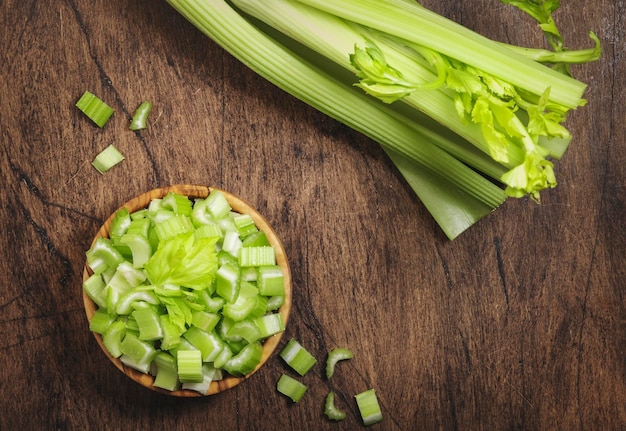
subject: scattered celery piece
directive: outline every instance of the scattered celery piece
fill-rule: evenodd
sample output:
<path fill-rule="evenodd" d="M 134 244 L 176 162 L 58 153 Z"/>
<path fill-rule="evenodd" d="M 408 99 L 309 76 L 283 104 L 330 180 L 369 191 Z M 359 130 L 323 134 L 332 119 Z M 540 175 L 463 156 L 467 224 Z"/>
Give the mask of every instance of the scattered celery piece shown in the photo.
<path fill-rule="evenodd" d="M 307 386 L 293 378 L 285 374 L 282 374 L 277 383 L 277 390 L 282 394 L 290 398 L 295 403 L 300 401 L 307 390 Z"/>
<path fill-rule="evenodd" d="M 289 341 L 281 351 L 280 356 L 289 366 L 302 376 L 304 376 L 317 362 L 314 356 L 303 347 L 297 340 L 292 338 Z"/>
<path fill-rule="evenodd" d="M 92 166 L 102 174 L 103 174 L 116 165 L 125 159 L 122 153 L 112 144 L 108 146 L 98 154 L 92 162 Z"/>
<path fill-rule="evenodd" d="M 329 419 L 337 421 L 340 421 L 346 418 L 346 413 L 338 409 L 335 404 L 335 393 L 331 390 L 327 395 L 325 399 L 325 405 L 324 412 Z"/>
<path fill-rule="evenodd" d="M 353 359 L 353 353 L 349 349 L 345 348 L 335 348 L 328 353 L 327 361 L 326 366 L 326 370 L 325 368 L 327 378 L 329 379 L 333 376 L 336 363 L 342 360 Z"/>
<path fill-rule="evenodd" d="M 355 395 L 356 402 L 362 418 L 364 425 L 367 426 L 380 422 L 383 418 L 377 396 L 374 389 L 370 389 Z"/>
<path fill-rule="evenodd" d="M 142 102 L 133 115 L 132 120 L 130 126 L 130 130 L 136 131 L 138 130 L 145 129 L 147 126 L 146 121 L 149 114 L 152 108 L 152 103 L 148 101 Z"/>
<path fill-rule="evenodd" d="M 101 128 L 103 128 L 114 112 L 114 109 L 92 93 L 86 90 L 76 103 L 76 107 L 80 110 L 92 121 Z"/>

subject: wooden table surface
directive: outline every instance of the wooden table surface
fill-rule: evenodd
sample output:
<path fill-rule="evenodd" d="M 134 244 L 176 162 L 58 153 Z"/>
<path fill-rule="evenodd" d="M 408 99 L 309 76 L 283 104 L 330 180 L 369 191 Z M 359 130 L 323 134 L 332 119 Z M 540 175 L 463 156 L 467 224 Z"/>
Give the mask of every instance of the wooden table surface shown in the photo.
<path fill-rule="evenodd" d="M 626 202 L 625 92 L 626 78 L 623 1 L 564 1 L 556 17 L 570 48 L 589 47 L 588 30 L 596 31 L 605 48 L 601 61 L 573 68 L 576 77 L 588 84 L 588 104 L 567 119 L 574 139 L 565 157 L 556 163 L 560 186 L 543 194 L 541 206 L 527 200 L 511 200 L 452 242 L 446 238 L 377 143 L 324 116 L 260 78 L 195 29 L 163 1 L 80 0 L 0 1 L 0 130 L 2 183 L 0 257 L 0 381 L 2 430 L 164 429 L 277 430 L 350 430 L 362 428 L 353 395 L 368 388 L 376 389 L 385 419 L 370 429 L 391 430 L 626 430 Z M 124 376 L 106 358 L 89 331 L 80 293 L 84 254 L 103 220 L 124 201 L 153 188 L 177 183 L 208 184 L 235 193 L 261 211 L 281 238 L 290 260 L 294 292 L 292 313 L 283 341 L 295 337 L 321 361 L 302 380 L 310 389 L 298 405 L 275 392 L 276 381 L 287 368 L 277 355 L 245 383 L 219 395 L 194 399 L 173 398 L 145 389 Z M 493 0 L 422 2 L 428 7 L 490 37 L 512 43 L 541 45 L 537 27 L 516 10 Z M 96 128 L 73 106 L 84 90 L 91 90 L 117 110 L 105 129 Z M 102 176 L 89 165 L 96 153 L 113 142 L 127 160 Z M 326 352 L 337 345 L 351 348 L 355 359 L 342 363 L 330 383 L 322 374 Z M 148 129 L 136 134 L 127 129 L 129 116 L 143 99 L 154 102 Z M 323 414 L 323 397 L 331 389 L 337 392 L 337 405 L 348 413 L 345 421 L 331 424 Z"/>

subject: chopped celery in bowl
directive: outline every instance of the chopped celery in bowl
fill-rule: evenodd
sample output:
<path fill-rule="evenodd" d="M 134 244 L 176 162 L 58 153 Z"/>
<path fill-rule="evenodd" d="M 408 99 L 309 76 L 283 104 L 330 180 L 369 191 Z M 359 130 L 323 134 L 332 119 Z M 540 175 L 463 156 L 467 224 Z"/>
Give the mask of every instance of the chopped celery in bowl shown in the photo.
<path fill-rule="evenodd" d="M 219 189 L 198 185 L 176 185 L 149 191 L 130 200 L 112 214 L 101 227 L 87 252 L 83 280 L 83 299 L 90 330 L 104 352 L 117 368 L 137 383 L 155 391 L 181 397 L 194 397 L 218 393 L 238 385 L 259 369 L 273 353 L 283 335 L 291 307 L 291 275 L 283 246 L 273 229 L 257 211 L 238 197 Z"/>

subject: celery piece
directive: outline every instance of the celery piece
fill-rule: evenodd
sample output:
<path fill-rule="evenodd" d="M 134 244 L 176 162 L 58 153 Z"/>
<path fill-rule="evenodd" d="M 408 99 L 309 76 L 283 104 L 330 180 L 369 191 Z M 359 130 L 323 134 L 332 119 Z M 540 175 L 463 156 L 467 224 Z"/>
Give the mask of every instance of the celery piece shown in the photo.
<path fill-rule="evenodd" d="M 288 397 L 295 403 L 299 402 L 307 391 L 307 386 L 286 374 L 282 374 L 277 383 L 277 388 L 278 392 Z"/>
<path fill-rule="evenodd" d="M 262 338 L 266 338 L 284 331 L 285 327 L 283 319 L 281 314 L 277 313 L 273 313 L 258 317 L 254 321 L 259 329 L 261 339 Z"/>
<path fill-rule="evenodd" d="M 216 313 L 221 312 L 224 305 L 226 301 L 222 297 L 218 296 L 213 297 L 208 290 L 199 290 L 198 302 L 204 305 L 205 311 L 212 313 Z"/>
<path fill-rule="evenodd" d="M 162 350 L 169 350 L 180 345 L 181 339 L 181 332 L 178 327 L 171 322 L 169 316 L 166 314 L 161 314 L 159 317 L 159 323 L 163 331 L 163 335 L 160 346 Z"/>
<path fill-rule="evenodd" d="M 161 339 L 163 336 L 163 332 L 159 320 L 159 315 L 153 308 L 139 308 L 132 312 L 133 317 L 137 323 L 139 330 L 139 339 L 143 341 L 151 341 Z"/>
<path fill-rule="evenodd" d="M 284 295 L 284 275 L 280 266 L 276 265 L 264 265 L 257 268 L 257 286 L 261 295 L 270 296 L 277 296 Z"/>
<path fill-rule="evenodd" d="M 263 338 L 259 327 L 254 320 L 245 319 L 247 320 L 236 321 L 233 325 L 228 328 L 227 337 L 233 339 L 238 338 L 242 338 L 248 343 L 253 343 Z"/>
<path fill-rule="evenodd" d="M 245 345 L 238 353 L 233 356 L 223 365 L 223 369 L 233 376 L 244 376 L 254 370 L 260 362 L 262 358 L 263 348 L 260 342 L 256 341 Z"/>
<path fill-rule="evenodd" d="M 173 211 L 177 215 L 182 215 L 190 217 L 193 211 L 193 204 L 191 200 L 185 195 L 178 193 L 173 192 L 169 192 L 166 196 L 162 198 L 161 203 L 161 208 L 169 209 Z"/>
<path fill-rule="evenodd" d="M 222 309 L 223 315 L 235 321 L 239 321 L 247 318 L 256 307 L 259 294 L 258 289 L 250 283 L 245 281 L 239 281 L 239 292 L 235 301 L 224 304 L 223 311 Z"/>
<path fill-rule="evenodd" d="M 102 129 L 114 113 L 114 109 L 92 93 L 86 90 L 76 103 L 76 107 L 86 115 L 92 121 Z"/>
<path fill-rule="evenodd" d="M 148 101 L 143 101 L 139 106 L 133 115 L 129 128 L 134 131 L 138 131 L 147 127 L 147 118 L 152 108 L 152 103 Z"/>
<path fill-rule="evenodd" d="M 355 399 L 364 425 L 367 426 L 380 422 L 383 418 L 382 414 L 376 393 L 374 389 L 370 389 L 355 395 Z"/>
<path fill-rule="evenodd" d="M 292 369 L 302 376 L 304 376 L 317 362 L 314 356 L 305 349 L 296 339 L 292 338 L 289 341 L 281 351 L 279 355 Z"/>
<path fill-rule="evenodd" d="M 243 214 L 235 213 L 232 217 L 235 225 L 240 236 L 243 238 L 251 234 L 258 232 L 258 228 L 256 226 L 252 217 L 248 214 Z"/>
<path fill-rule="evenodd" d="M 269 311 L 275 311 L 277 310 L 284 305 L 285 301 L 285 296 L 283 295 L 278 295 L 276 296 L 272 296 L 268 298 L 266 306 L 266 310 Z"/>
<path fill-rule="evenodd" d="M 82 286 L 84 291 L 91 300 L 99 307 L 106 307 L 106 296 L 105 287 L 106 285 L 101 275 L 97 274 L 93 274 L 84 281 Z"/>
<path fill-rule="evenodd" d="M 353 359 L 353 353 L 349 349 L 345 348 L 335 348 L 328 353 L 325 372 L 328 379 L 329 379 L 333 376 L 336 363 L 342 360 Z"/>
<path fill-rule="evenodd" d="M 123 363 L 144 373 L 149 373 L 151 363 L 157 351 L 152 344 L 145 341 L 140 340 L 139 337 L 130 332 L 127 331 L 120 345 L 120 350 L 121 354 L 120 359 Z"/>
<path fill-rule="evenodd" d="M 218 368 L 222 368 L 232 357 L 233 356 L 233 352 L 231 348 L 228 344 L 224 343 L 222 349 L 214 359 L 213 362 L 214 366 Z"/>
<path fill-rule="evenodd" d="M 239 251 L 239 265 L 242 267 L 254 267 L 272 265 L 276 265 L 275 252 L 274 247 L 268 246 L 257 246 L 255 247 L 242 247 Z"/>
<path fill-rule="evenodd" d="M 154 305 L 160 304 L 158 297 L 153 292 L 139 288 L 135 288 L 122 294 L 119 298 L 116 303 L 115 313 L 119 315 L 125 315 L 130 314 L 133 310 L 133 303 L 140 301 Z"/>
<path fill-rule="evenodd" d="M 155 232 L 160 241 L 166 240 L 183 233 L 187 233 L 193 231 L 193 225 L 190 218 L 188 216 L 181 214 L 175 214 L 175 215 L 164 220 L 154 225 Z"/>
<path fill-rule="evenodd" d="M 132 260 L 132 264 L 134 268 L 142 268 L 152 255 L 152 247 L 148 238 L 147 237 L 137 233 L 126 233 L 120 237 L 119 241 L 130 249 Z"/>
<path fill-rule="evenodd" d="M 261 231 L 256 231 L 245 236 L 242 240 L 242 245 L 243 247 L 266 246 L 270 245 L 265 232 Z"/>
<path fill-rule="evenodd" d="M 187 382 L 182 384 L 182 388 L 188 390 L 192 390 L 200 393 L 205 394 L 209 391 L 211 382 L 214 380 L 219 380 L 220 374 L 216 368 L 211 364 L 204 363 L 202 367 L 202 382 Z"/>
<path fill-rule="evenodd" d="M 222 250 L 228 253 L 234 257 L 238 257 L 243 244 L 237 231 L 225 231 L 222 242 Z"/>
<path fill-rule="evenodd" d="M 202 356 L 200 350 L 181 350 L 177 350 L 177 363 L 179 380 L 183 383 L 194 383 L 202 382 L 203 378 L 202 367 Z"/>
<path fill-rule="evenodd" d="M 156 368 L 155 377 L 153 384 L 156 387 L 172 391 L 176 390 L 180 385 L 178 377 L 177 363 L 175 358 L 168 353 L 160 351 L 155 357 L 153 361 Z"/>
<path fill-rule="evenodd" d="M 200 238 L 221 239 L 223 236 L 220 226 L 214 223 L 210 222 L 198 226 L 195 230 L 196 237 Z"/>
<path fill-rule="evenodd" d="M 218 220 L 225 217 L 230 213 L 232 209 L 225 196 L 222 192 L 213 188 L 205 200 L 207 206 L 206 210 L 214 219 Z"/>
<path fill-rule="evenodd" d="M 124 207 L 116 211 L 110 225 L 109 232 L 109 237 L 112 238 L 117 237 L 121 237 L 129 228 L 131 223 L 131 219 L 128 208 Z"/>
<path fill-rule="evenodd" d="M 90 331 L 100 334 L 103 334 L 116 319 L 117 316 L 107 313 L 105 309 L 99 308 L 94 313 L 89 323 L 89 327 Z"/>
<path fill-rule="evenodd" d="M 117 358 L 122 355 L 121 346 L 122 341 L 125 337 L 127 332 L 127 323 L 125 319 L 117 318 L 102 335 L 103 344 L 112 357 Z"/>
<path fill-rule="evenodd" d="M 211 332 L 216 326 L 220 320 L 220 315 L 216 313 L 210 312 L 203 310 L 192 311 L 193 316 L 192 321 L 192 325 L 204 331 Z"/>
<path fill-rule="evenodd" d="M 113 167 L 121 162 L 125 159 L 124 155 L 112 144 L 110 144 L 103 150 L 97 154 L 95 158 L 92 162 L 92 166 L 102 174 L 103 174 Z"/>
<path fill-rule="evenodd" d="M 126 293 L 132 290 L 134 288 L 123 275 L 122 273 L 116 271 L 105 287 L 106 293 L 106 308 L 109 313 L 114 314 L 116 313 L 117 304 L 121 296 Z"/>
<path fill-rule="evenodd" d="M 232 303 L 236 300 L 239 293 L 240 283 L 239 284 L 240 275 L 239 268 L 234 265 L 227 263 L 218 268 L 216 275 L 216 293 L 225 300 L 230 303 Z"/>
<path fill-rule="evenodd" d="M 106 267 L 116 269 L 119 264 L 125 261 L 124 257 L 122 255 L 113 245 L 111 240 L 107 238 L 98 237 L 90 249 L 86 252 L 87 262 L 94 273 L 102 273 L 96 270 L 102 268 L 103 271 Z M 104 263 L 104 267 L 100 266 Z"/>
<path fill-rule="evenodd" d="M 213 332 L 205 331 L 196 327 L 192 326 L 182 336 L 197 349 L 201 352 L 203 362 L 209 362 L 214 361 L 217 356 L 221 353 L 224 347 L 224 342 Z"/>
<path fill-rule="evenodd" d="M 336 421 L 340 421 L 346 418 L 346 413 L 338 409 L 335 404 L 335 393 L 331 390 L 327 395 L 325 399 L 325 405 L 324 412 L 329 419 Z"/>
<path fill-rule="evenodd" d="M 142 284 L 147 278 L 144 272 L 136 268 L 128 261 L 124 261 L 117 266 L 116 271 L 122 277 L 127 281 L 130 286 L 134 288 Z"/>

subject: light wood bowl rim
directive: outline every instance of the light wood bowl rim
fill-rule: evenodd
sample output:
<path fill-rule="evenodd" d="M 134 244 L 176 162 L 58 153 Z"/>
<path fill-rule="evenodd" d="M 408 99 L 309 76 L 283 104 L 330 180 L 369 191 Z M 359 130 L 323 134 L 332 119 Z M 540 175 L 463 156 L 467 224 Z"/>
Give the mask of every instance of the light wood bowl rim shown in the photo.
<path fill-rule="evenodd" d="M 257 227 L 266 234 L 269 242 L 274 248 L 276 253 L 276 262 L 282 268 L 284 275 L 285 301 L 278 311 L 281 315 L 286 327 L 290 312 L 292 299 L 292 285 L 290 269 L 283 245 L 270 225 L 258 211 L 239 197 L 221 189 L 200 185 L 180 184 L 154 189 L 142 194 L 128 201 L 118 209 L 127 208 L 131 212 L 146 208 L 152 199 L 165 197 L 169 192 L 181 193 L 191 198 L 205 198 L 213 190 L 219 190 L 224 194 L 233 210 L 237 212 L 249 214 L 253 219 Z M 121 371 L 133 380 L 143 386 L 157 392 L 179 397 L 198 397 L 216 394 L 236 386 L 246 380 L 263 366 L 277 347 L 284 333 L 280 332 L 264 341 L 261 361 L 253 371 L 245 376 L 239 377 L 227 375 L 224 379 L 212 382 L 206 394 L 202 394 L 196 391 L 182 389 L 170 391 L 153 386 L 154 377 L 126 366 L 117 358 L 113 357 L 105 347 L 100 334 L 93 333 L 98 344 L 113 364 Z M 83 301 L 88 321 L 90 323 L 97 306 L 83 290 Z M 116 210 L 109 217 L 103 224 L 94 238 L 92 244 L 99 237 L 108 237 L 110 226 Z M 87 279 L 92 273 L 85 263 L 83 274 L 83 281 Z"/>

